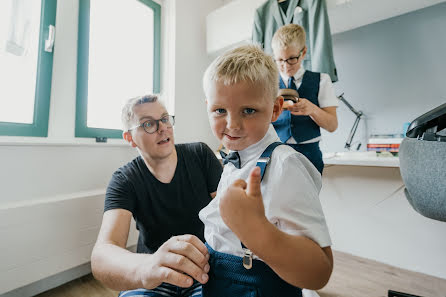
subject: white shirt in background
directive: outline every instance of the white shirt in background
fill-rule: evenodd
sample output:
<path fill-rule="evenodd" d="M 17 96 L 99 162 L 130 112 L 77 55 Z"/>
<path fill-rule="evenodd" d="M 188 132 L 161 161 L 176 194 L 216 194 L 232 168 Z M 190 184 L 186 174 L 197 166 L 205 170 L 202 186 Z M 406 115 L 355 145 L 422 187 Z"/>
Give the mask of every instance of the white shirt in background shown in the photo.
<path fill-rule="evenodd" d="M 335 107 L 339 107 L 339 99 L 336 97 L 331 79 L 329 75 L 325 73 L 320 73 L 320 79 L 318 99 L 320 109 L 321 108 L 330 107 L 334 106 Z M 294 76 L 294 80 L 297 90 L 301 86 L 302 82 L 303 76 L 306 70 L 302 66 Z M 313 143 L 321 140 L 321 136 L 317 137 L 300 143 L 300 144 Z M 280 75 L 286 87 L 288 87 L 288 83 L 289 77 L 285 76 L 280 73 Z M 291 136 L 286 143 L 295 144 L 297 143 L 295 139 Z"/>

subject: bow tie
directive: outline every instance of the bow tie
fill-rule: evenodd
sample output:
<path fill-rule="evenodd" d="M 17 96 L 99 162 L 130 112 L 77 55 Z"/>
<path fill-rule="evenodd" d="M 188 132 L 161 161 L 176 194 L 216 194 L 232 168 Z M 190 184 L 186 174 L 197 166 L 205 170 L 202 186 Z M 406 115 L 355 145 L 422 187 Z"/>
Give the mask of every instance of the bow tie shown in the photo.
<path fill-rule="evenodd" d="M 239 169 L 241 168 L 241 161 L 238 152 L 232 152 L 228 154 L 222 151 L 220 151 L 220 155 L 221 155 L 223 161 L 223 165 L 225 165 L 230 162 L 233 163 L 236 168 Z"/>

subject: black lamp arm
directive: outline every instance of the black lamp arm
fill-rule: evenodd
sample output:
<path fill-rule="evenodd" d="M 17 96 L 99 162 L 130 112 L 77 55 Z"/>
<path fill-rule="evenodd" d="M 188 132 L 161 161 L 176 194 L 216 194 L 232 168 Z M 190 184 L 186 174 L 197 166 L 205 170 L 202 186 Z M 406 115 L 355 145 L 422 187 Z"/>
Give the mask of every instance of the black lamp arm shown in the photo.
<path fill-rule="evenodd" d="M 363 112 L 362 111 L 358 111 L 355 109 L 353 107 L 343 96 L 344 94 L 343 92 L 342 94 L 338 96 L 338 99 L 342 101 L 356 116 L 355 122 L 354 123 L 352 127 L 346 142 L 345 144 L 345 148 L 350 149 L 353 138 L 355 134 L 361 118 L 363 116 Z"/>

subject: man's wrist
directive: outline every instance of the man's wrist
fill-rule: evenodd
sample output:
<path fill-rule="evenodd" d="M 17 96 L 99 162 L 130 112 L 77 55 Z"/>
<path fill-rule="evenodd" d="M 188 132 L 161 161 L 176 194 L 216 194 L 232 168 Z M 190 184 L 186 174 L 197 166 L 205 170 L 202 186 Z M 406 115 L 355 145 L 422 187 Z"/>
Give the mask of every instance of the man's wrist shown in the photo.
<path fill-rule="evenodd" d="M 152 261 L 153 255 L 151 254 L 139 254 L 140 258 L 136 265 L 135 270 L 136 287 L 139 288 L 143 288 L 150 289 L 150 285 L 147 281 L 147 277 L 146 272 L 148 269 L 148 267 L 153 267 L 147 263 Z M 155 274 L 153 270 L 150 272 L 154 275 Z"/>

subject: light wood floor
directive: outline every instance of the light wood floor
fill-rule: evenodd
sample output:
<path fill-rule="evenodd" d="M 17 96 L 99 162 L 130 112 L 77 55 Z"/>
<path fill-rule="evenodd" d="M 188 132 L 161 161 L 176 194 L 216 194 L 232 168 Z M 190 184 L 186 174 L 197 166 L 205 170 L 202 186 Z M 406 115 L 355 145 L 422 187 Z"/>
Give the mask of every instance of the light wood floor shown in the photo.
<path fill-rule="evenodd" d="M 427 297 L 446 297 L 446 280 L 393 267 L 388 265 L 335 251 L 334 254 L 335 264 L 333 273 L 329 283 L 325 288 L 319 291 L 320 297 L 386 297 L 388 288 L 394 290 Z M 44 293 L 37 296 L 40 297 L 77 297 L 81 296 L 96 297 L 116 297 L 118 292 L 108 289 L 103 286 L 90 275 L 86 276 Z"/>

